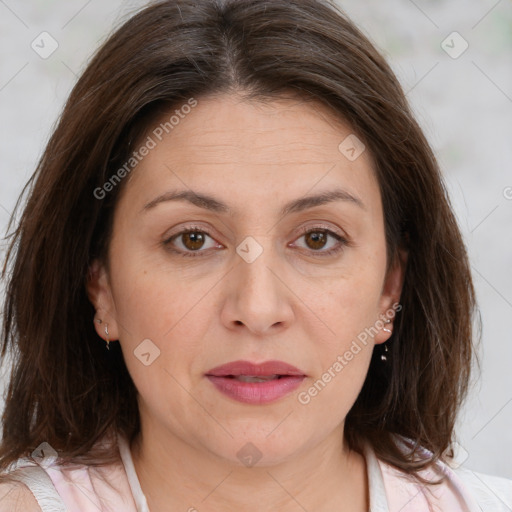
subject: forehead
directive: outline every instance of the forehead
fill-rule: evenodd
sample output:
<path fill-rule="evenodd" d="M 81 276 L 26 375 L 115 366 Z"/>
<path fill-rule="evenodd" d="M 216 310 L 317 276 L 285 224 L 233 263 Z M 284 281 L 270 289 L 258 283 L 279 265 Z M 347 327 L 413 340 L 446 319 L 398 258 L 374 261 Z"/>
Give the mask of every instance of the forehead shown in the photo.
<path fill-rule="evenodd" d="M 154 147 L 135 168 L 129 188 L 134 187 L 149 200 L 157 192 L 163 193 L 165 187 L 215 190 L 234 202 L 260 198 L 262 192 L 266 198 L 284 198 L 290 193 L 297 195 L 343 186 L 353 195 L 368 196 L 370 202 L 378 199 L 379 193 L 373 170 L 373 164 L 368 150 L 364 150 L 356 159 L 350 158 L 354 154 L 346 153 L 347 146 L 358 140 L 349 125 L 320 103 L 291 98 L 281 98 L 267 101 L 247 100 L 237 95 L 217 95 L 198 98 L 195 108 L 181 110 L 178 104 L 150 124 L 142 142 L 151 138 L 154 142 Z M 363 145 L 355 147 L 358 153 Z"/>
<path fill-rule="evenodd" d="M 303 99 L 279 98 L 264 101 L 248 100 L 238 95 L 213 95 L 199 99 L 195 108 L 188 114 L 183 116 L 171 130 L 165 129 L 164 139 L 174 143 L 177 149 L 184 143 L 200 152 L 194 156 L 207 156 L 211 153 L 221 156 L 223 152 L 229 152 L 232 159 L 237 150 L 240 158 L 251 154 L 253 163 L 274 163 L 275 157 L 280 157 L 279 162 L 307 163 L 300 158 L 305 152 L 317 163 L 340 156 L 338 148 L 340 136 L 351 133 L 350 127 L 330 110 L 321 103 Z M 165 127 L 165 123 L 169 118 L 169 113 L 165 113 L 155 124 Z"/>

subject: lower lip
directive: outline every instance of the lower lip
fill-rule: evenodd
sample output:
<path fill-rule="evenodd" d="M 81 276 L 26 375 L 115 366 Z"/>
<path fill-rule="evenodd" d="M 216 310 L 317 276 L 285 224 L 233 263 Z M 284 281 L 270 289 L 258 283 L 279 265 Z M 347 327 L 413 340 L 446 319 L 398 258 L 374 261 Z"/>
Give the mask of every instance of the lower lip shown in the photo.
<path fill-rule="evenodd" d="M 266 404 L 277 400 L 285 396 L 293 391 L 300 386 L 305 376 L 287 376 L 263 382 L 245 382 L 232 378 L 207 375 L 208 378 L 220 392 L 239 402 L 254 404 Z"/>

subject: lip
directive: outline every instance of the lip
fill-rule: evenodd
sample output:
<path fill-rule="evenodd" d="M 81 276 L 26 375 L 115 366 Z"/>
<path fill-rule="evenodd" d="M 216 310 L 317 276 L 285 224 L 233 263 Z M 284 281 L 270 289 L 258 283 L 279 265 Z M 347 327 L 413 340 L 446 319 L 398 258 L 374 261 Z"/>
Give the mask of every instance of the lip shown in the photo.
<path fill-rule="evenodd" d="M 237 360 L 214 368 L 205 373 L 208 376 L 217 376 L 221 377 L 228 376 L 235 376 L 244 375 L 264 377 L 265 376 L 276 375 L 305 376 L 305 373 L 297 368 L 283 361 L 273 360 L 260 363 L 254 363 L 249 361 Z"/>
<path fill-rule="evenodd" d="M 234 361 L 209 370 L 205 375 L 220 392 L 239 402 L 254 404 L 264 404 L 276 401 L 290 393 L 298 387 L 306 376 L 304 372 L 289 364 L 281 361 L 268 361 L 261 363 L 253 363 L 249 361 Z M 279 377 L 263 382 L 249 382 L 239 381 L 236 377 L 242 376 L 269 377 L 274 375 Z"/>

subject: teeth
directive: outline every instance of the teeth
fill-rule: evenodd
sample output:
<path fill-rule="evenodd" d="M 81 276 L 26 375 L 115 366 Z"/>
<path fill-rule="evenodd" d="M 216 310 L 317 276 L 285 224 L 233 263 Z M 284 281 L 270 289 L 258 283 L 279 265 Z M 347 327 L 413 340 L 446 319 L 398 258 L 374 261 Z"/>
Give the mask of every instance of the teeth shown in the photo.
<path fill-rule="evenodd" d="M 245 382 L 265 382 L 279 377 L 279 375 L 273 375 L 261 377 L 240 375 L 235 377 L 235 379 Z"/>

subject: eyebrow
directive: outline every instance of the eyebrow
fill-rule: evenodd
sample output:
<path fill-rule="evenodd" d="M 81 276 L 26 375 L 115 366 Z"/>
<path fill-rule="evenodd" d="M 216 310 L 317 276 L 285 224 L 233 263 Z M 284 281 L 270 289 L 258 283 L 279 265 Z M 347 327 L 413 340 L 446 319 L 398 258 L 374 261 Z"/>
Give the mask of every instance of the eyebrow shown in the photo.
<path fill-rule="evenodd" d="M 281 216 L 302 211 L 316 206 L 320 206 L 335 201 L 345 201 L 356 205 L 364 210 L 366 209 L 362 201 L 357 197 L 345 190 L 339 188 L 332 190 L 323 192 L 313 195 L 306 196 L 292 201 L 286 204 L 281 211 Z M 164 202 L 175 201 L 186 201 L 201 208 L 217 213 L 232 213 L 232 209 L 226 204 L 208 195 L 194 192 L 189 190 L 183 191 L 170 191 L 163 194 L 150 201 L 144 206 L 143 211 L 147 211 Z"/>

